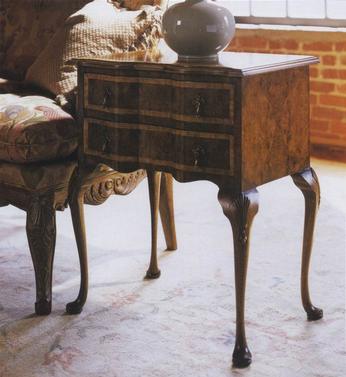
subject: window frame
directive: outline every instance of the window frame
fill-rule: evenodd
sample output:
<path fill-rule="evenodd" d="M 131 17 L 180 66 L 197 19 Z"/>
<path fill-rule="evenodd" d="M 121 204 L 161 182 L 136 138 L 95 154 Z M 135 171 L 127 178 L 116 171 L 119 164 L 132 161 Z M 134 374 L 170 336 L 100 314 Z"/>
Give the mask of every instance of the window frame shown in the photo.
<path fill-rule="evenodd" d="M 252 8 L 253 0 L 247 0 L 250 15 L 246 16 L 235 16 L 236 22 L 240 24 L 264 24 L 277 25 L 300 26 L 308 26 L 327 27 L 342 28 L 346 28 L 346 19 L 340 19 L 328 18 L 328 9 L 327 0 L 324 0 L 324 10 L 325 18 L 303 18 L 289 17 L 288 12 L 289 7 L 288 2 L 290 0 L 285 0 L 286 8 L 286 16 L 278 17 L 255 16 L 251 14 L 252 12 Z M 226 5 L 229 0 L 221 0 L 219 4 L 225 4 Z"/>
<path fill-rule="evenodd" d="M 280 17 L 268 17 L 246 16 L 235 16 L 236 23 L 241 24 L 262 24 L 275 25 L 298 26 L 302 26 L 325 27 L 342 28 L 346 28 L 346 20 L 339 19 L 321 18 L 302 18 Z"/>

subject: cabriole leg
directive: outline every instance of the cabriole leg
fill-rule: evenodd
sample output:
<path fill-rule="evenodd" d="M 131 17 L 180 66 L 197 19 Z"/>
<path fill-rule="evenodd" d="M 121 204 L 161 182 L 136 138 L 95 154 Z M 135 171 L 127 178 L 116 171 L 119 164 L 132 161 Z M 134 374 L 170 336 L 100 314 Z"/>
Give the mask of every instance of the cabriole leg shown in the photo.
<path fill-rule="evenodd" d="M 233 232 L 234 254 L 235 278 L 236 300 L 236 341 L 233 356 L 233 366 L 240 368 L 248 367 L 252 360 L 252 355 L 247 345 L 244 320 L 245 298 L 246 281 L 249 250 L 250 230 L 252 223 L 254 217 L 258 211 L 258 194 L 257 190 L 253 190 L 236 195 L 229 190 L 221 188 L 219 192 L 218 198 L 225 215 L 229 220 L 231 224 Z"/>
<path fill-rule="evenodd" d="M 167 248 L 168 251 L 172 251 L 177 249 L 177 245 L 175 223 L 174 217 L 173 184 L 173 178 L 171 174 L 166 173 L 162 173 L 161 178 L 160 200 L 160 204 L 159 208 L 161 220 L 162 225 L 165 237 Z"/>
<path fill-rule="evenodd" d="M 52 198 L 48 196 L 32 197 L 30 205 L 27 211 L 26 228 L 27 236 L 30 250 L 35 272 L 36 286 L 36 295 L 35 312 L 39 315 L 47 315 L 51 312 L 52 290 L 52 274 L 56 237 L 56 223 L 54 203 Z"/>
<path fill-rule="evenodd" d="M 81 278 L 80 283 L 80 288 L 78 296 L 76 300 L 67 304 L 66 307 L 66 312 L 70 314 L 80 314 L 87 299 L 88 289 L 88 270 L 87 249 L 84 216 L 84 190 L 80 189 L 81 185 L 77 182 L 73 191 L 69 199 L 69 202 L 73 225 L 77 245 L 80 265 Z"/>
<path fill-rule="evenodd" d="M 323 310 L 316 307 L 311 303 L 309 291 L 309 269 L 311 257 L 313 241 L 313 236 L 316 217 L 318 211 L 320 200 L 320 188 L 317 176 L 312 168 L 308 168 L 302 172 L 292 175 L 292 178 L 295 184 L 303 193 L 305 201 L 305 212 L 304 233 L 302 253 L 301 278 L 301 295 L 303 306 L 307 314 L 308 320 L 317 320 L 323 317 Z"/>
<path fill-rule="evenodd" d="M 151 212 L 151 234 L 152 238 L 151 247 L 151 256 L 149 268 L 146 274 L 146 278 L 151 279 L 160 278 L 160 271 L 158 267 L 157 256 L 157 236 L 158 214 L 160 198 L 160 193 L 161 173 L 156 171 L 148 170 L 147 172 L 149 191 L 150 202 Z"/>

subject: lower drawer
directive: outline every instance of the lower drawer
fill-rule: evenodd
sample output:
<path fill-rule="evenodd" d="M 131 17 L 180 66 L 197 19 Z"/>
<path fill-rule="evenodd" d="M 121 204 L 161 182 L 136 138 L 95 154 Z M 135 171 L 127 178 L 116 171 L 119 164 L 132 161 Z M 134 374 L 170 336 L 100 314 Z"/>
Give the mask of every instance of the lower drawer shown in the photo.
<path fill-rule="evenodd" d="M 84 123 L 84 154 L 121 162 L 129 162 L 138 163 L 139 168 L 149 164 L 158 169 L 165 166 L 181 171 L 196 172 L 204 172 L 209 174 L 234 175 L 234 140 L 232 135 L 178 130 L 154 126 L 112 122 L 86 119 Z"/>

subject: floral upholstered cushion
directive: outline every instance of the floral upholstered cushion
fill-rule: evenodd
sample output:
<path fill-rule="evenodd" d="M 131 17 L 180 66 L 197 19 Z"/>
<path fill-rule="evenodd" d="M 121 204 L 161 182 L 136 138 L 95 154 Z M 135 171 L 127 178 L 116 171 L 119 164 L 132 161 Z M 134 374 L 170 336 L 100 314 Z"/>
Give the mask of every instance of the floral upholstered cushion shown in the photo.
<path fill-rule="evenodd" d="M 65 112 L 52 100 L 46 97 L 35 95 L 22 96 L 17 94 L 0 94 L 0 160 L 5 161 L 21 163 L 28 163 L 38 161 L 54 160 L 66 157 L 70 155 L 76 150 L 78 142 L 78 130 L 76 122 L 71 115 Z"/>
<path fill-rule="evenodd" d="M 56 95 L 56 99 L 63 106 L 73 103 L 75 90 L 77 83 L 77 71 L 75 59 L 85 57 L 105 56 L 117 52 L 148 49 L 158 42 L 160 35 L 162 11 L 158 8 L 151 7 L 138 11 L 120 11 L 110 0 L 94 0 L 67 19 L 62 28 L 57 31 L 53 38 L 28 70 L 26 80 L 48 90 Z"/>
<path fill-rule="evenodd" d="M 12 186 L 14 187 L 37 192 L 41 190 L 46 191 L 51 188 L 55 190 L 60 186 L 67 186 L 77 165 L 76 161 L 72 159 L 69 159 L 62 162 L 48 162 L 44 163 L 27 165 L 5 162 L 0 161 L 0 185 Z"/>
<path fill-rule="evenodd" d="M 26 70 L 33 62 L 52 37 L 58 28 L 62 25 L 66 18 L 92 0 L 0 0 L 0 74 L 13 78 L 20 79 L 24 78 Z"/>

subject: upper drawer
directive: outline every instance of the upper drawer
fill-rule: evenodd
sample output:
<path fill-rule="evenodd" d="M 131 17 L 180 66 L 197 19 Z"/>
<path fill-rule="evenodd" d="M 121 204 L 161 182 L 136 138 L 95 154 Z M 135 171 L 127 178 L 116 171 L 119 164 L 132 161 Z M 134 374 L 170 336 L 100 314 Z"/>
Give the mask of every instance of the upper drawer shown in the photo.
<path fill-rule="evenodd" d="M 183 81 L 158 78 L 131 77 L 115 76 L 85 73 L 84 78 L 84 108 L 108 113 L 128 115 L 136 115 L 144 117 L 170 119 L 178 122 L 216 124 L 231 126 L 234 124 L 234 108 L 235 86 L 231 83 L 218 83 Z"/>

